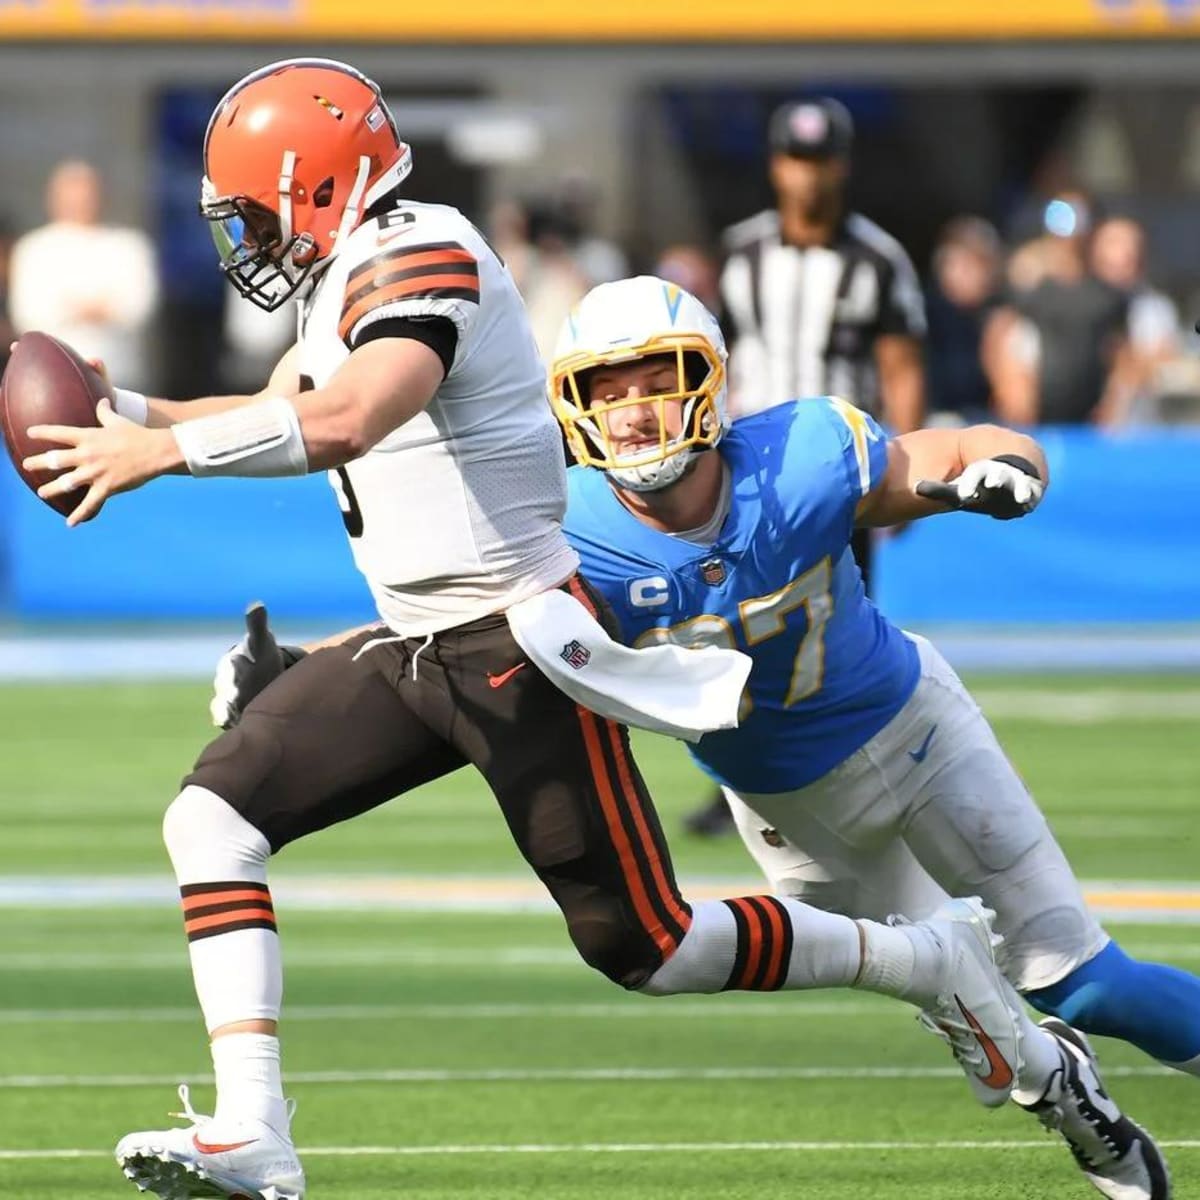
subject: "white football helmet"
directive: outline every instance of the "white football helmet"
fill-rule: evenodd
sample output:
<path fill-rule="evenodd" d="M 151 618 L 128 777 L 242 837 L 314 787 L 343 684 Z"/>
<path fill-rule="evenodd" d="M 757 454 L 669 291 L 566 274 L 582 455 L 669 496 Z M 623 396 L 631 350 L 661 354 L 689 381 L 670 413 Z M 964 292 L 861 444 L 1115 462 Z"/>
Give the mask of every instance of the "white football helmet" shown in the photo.
<path fill-rule="evenodd" d="M 717 444 L 728 427 L 726 348 L 717 320 L 696 298 L 673 283 L 653 276 L 640 276 L 598 285 L 585 296 L 566 319 L 549 372 L 550 401 L 577 462 L 604 470 L 619 486 L 640 492 L 665 488 L 680 478 L 696 454 Z M 606 414 L 647 401 L 639 397 L 589 404 L 586 373 L 594 368 L 662 355 L 674 355 L 678 382 L 675 391 L 653 397 L 659 404 L 659 443 L 619 456 L 607 432 Z M 682 402 L 682 433 L 668 439 L 663 414 L 666 402 Z"/>

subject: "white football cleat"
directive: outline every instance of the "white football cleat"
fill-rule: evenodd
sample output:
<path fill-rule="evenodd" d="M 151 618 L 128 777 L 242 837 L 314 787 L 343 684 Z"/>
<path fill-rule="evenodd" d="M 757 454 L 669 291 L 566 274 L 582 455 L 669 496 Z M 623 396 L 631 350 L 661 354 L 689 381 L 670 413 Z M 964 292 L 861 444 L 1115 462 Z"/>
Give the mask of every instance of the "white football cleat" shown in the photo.
<path fill-rule="evenodd" d="M 1097 1070 L 1095 1055 L 1086 1037 L 1058 1018 L 1048 1017 L 1039 1023 L 1057 1042 L 1063 1065 L 1054 1071 L 1042 1101 L 1024 1107 L 1038 1118 L 1047 1129 L 1062 1134 L 1084 1175 L 1108 1200 L 1171 1200 L 1172 1188 L 1168 1170 L 1159 1149 L 1148 1133 L 1124 1115 L 1105 1090 Z"/>
<path fill-rule="evenodd" d="M 173 1115 L 189 1121 L 189 1127 L 132 1133 L 121 1139 L 114 1152 L 118 1164 L 140 1192 L 149 1192 L 165 1200 L 195 1200 L 211 1198 L 231 1200 L 303 1200 L 306 1186 L 303 1171 L 289 1136 L 258 1120 L 217 1121 L 196 1113 L 190 1105 L 188 1085 L 178 1087 L 184 1112 Z M 294 1106 L 289 1103 L 289 1117 Z"/>
<path fill-rule="evenodd" d="M 986 1107 L 1000 1107 L 1010 1098 L 1020 1066 L 1020 1026 L 1006 996 L 1001 974 L 996 966 L 994 949 L 1002 939 L 991 931 L 995 914 L 976 897 L 946 901 L 930 918 L 917 923 L 930 930 L 946 950 L 945 976 L 935 1003 L 921 1012 L 920 1023 L 947 1041 L 965 1074 L 977 1100 Z"/>

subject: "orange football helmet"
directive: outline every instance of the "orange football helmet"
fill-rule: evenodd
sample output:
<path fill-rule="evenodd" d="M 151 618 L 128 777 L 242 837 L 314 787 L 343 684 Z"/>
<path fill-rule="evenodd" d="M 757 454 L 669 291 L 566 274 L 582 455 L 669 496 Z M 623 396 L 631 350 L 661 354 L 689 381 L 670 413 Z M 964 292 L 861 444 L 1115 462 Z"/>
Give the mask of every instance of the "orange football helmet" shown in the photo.
<path fill-rule="evenodd" d="M 397 186 L 412 170 L 411 148 L 401 140 L 377 84 L 349 66 L 332 59 L 289 59 L 259 69 L 236 83 L 216 106 L 205 135 L 201 214 L 209 219 L 224 273 L 240 293 L 267 311 L 280 307 L 335 254 L 372 204 Z"/>

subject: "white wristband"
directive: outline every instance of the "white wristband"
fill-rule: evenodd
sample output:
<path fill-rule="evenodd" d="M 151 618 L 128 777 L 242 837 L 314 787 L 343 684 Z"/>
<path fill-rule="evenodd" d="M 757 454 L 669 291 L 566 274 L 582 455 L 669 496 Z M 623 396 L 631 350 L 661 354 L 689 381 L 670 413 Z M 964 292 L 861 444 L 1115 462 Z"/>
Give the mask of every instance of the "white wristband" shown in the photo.
<path fill-rule="evenodd" d="M 290 399 L 282 397 L 271 398 L 218 414 L 175 423 L 171 429 L 191 474 L 198 477 L 216 475 L 254 477 L 301 475 L 308 472 L 308 461 L 298 415 Z"/>
<path fill-rule="evenodd" d="M 139 425 L 146 426 L 149 418 L 148 400 L 145 394 L 135 391 L 118 387 L 113 387 L 113 409 L 118 415 Z"/>

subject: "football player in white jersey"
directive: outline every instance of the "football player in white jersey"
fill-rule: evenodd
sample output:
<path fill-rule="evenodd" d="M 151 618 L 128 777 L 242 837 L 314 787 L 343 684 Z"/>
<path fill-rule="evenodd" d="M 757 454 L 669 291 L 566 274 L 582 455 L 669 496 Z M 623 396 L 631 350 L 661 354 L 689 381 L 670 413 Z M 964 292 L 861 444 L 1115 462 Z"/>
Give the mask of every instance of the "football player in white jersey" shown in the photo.
<path fill-rule="evenodd" d="M 517 844 L 563 911 L 570 935 L 584 960 L 616 983 L 651 994 L 855 985 L 911 1001 L 937 1016 L 982 1103 L 1002 1104 L 1011 1092 L 1019 1057 L 1017 1029 L 993 959 L 987 910 L 961 899 L 932 920 L 898 927 L 823 912 L 788 898 L 758 896 L 688 905 L 679 894 L 662 832 L 620 725 L 578 704 L 523 652 L 508 618 L 524 601 L 555 600 L 607 623 L 607 610 L 575 573 L 577 558 L 561 531 L 567 489 L 559 439 L 525 312 L 507 269 L 457 210 L 405 200 L 397 191 L 412 162 L 375 85 L 348 66 L 326 60 L 288 60 L 243 78 L 219 103 L 207 132 L 202 205 L 231 283 L 264 309 L 299 300 L 299 337 L 262 393 L 178 403 L 117 390 L 115 411 L 101 404 L 99 428 L 40 427 L 33 433 L 56 446 L 34 460 L 59 476 L 41 494 L 88 489 L 70 522 L 93 518 L 109 496 L 163 474 L 278 476 L 330 469 L 358 564 L 376 598 L 381 621 L 304 655 L 280 653 L 257 623 L 252 655 L 281 672 L 203 753 L 164 817 L 164 837 L 180 887 L 194 981 L 212 1045 L 218 1104 L 213 1118 L 197 1116 L 182 1091 L 188 1126 L 128 1134 L 116 1148 L 120 1166 L 138 1187 L 172 1199 L 215 1195 L 300 1200 L 305 1186 L 282 1091 L 277 1030 L 283 982 L 266 861 L 284 845 L 472 762 L 495 794 Z M 567 671 L 583 668 L 599 649 L 572 642 L 562 648 Z"/>

